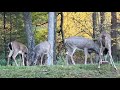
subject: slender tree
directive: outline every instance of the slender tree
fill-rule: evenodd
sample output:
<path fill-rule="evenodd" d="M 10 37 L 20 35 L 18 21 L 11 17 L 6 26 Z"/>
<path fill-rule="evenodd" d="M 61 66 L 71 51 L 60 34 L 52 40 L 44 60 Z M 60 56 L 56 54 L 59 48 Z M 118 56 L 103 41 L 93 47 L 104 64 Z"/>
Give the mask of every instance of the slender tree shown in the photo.
<path fill-rule="evenodd" d="M 11 34 L 12 31 L 12 22 L 11 11 L 9 14 L 10 18 L 9 16 L 10 20 L 10 43 L 11 41 L 12 32 Z"/>
<path fill-rule="evenodd" d="M 28 54 L 28 60 L 32 60 L 32 54 L 31 51 L 32 53 L 34 46 L 35 48 L 35 42 L 33 33 L 32 29 L 33 31 L 32 27 L 32 23 L 31 14 L 30 12 L 23 12 L 24 19 L 25 29 L 27 37 L 28 47 L 28 51 L 29 49 Z"/>
<path fill-rule="evenodd" d="M 105 12 L 100 12 L 100 32 L 102 32 L 103 31 L 105 26 L 104 27 L 105 16 Z"/>
<path fill-rule="evenodd" d="M 116 56 L 117 44 L 116 46 L 117 42 L 116 40 L 117 36 L 116 29 L 117 21 L 117 17 L 116 12 L 111 12 L 111 36 L 113 40 L 112 41 L 112 47 L 111 50 L 112 48 L 112 53 L 114 60 L 116 60 Z"/>
<path fill-rule="evenodd" d="M 93 34 L 92 38 L 96 38 L 95 32 L 97 28 L 97 21 L 96 12 L 93 12 L 92 16 L 93 24 Z"/>
<path fill-rule="evenodd" d="M 53 65 L 53 61 L 56 61 L 56 53 L 55 55 L 56 51 L 56 43 L 55 45 L 56 41 L 56 13 L 54 12 L 49 12 L 49 13 L 48 17 L 49 15 L 48 21 L 48 42 L 51 44 L 50 55 L 48 56 L 47 65 Z"/>
<path fill-rule="evenodd" d="M 63 25 L 64 15 L 63 17 L 63 12 L 61 12 L 60 15 L 61 15 L 61 19 L 60 30 L 62 37 L 62 41 L 64 46 L 64 36 Z"/>
<path fill-rule="evenodd" d="M 64 37 L 63 24 L 64 17 L 63 12 L 59 12 L 61 13 L 57 13 L 61 16 L 60 21 L 61 21 L 60 24 L 60 29 L 58 33 L 58 36 L 62 37 L 62 42 L 59 42 L 58 44 L 58 48 L 57 46 L 58 50 L 57 56 L 59 57 L 60 55 L 62 56 L 64 56 L 60 54 L 62 53 L 60 52 L 64 52 L 60 49 L 64 49 L 65 45 L 64 44 Z"/>
<path fill-rule="evenodd" d="M 3 24 L 4 36 L 4 45 L 5 57 L 6 62 L 7 60 L 7 54 L 6 41 L 6 12 L 3 12 Z"/>

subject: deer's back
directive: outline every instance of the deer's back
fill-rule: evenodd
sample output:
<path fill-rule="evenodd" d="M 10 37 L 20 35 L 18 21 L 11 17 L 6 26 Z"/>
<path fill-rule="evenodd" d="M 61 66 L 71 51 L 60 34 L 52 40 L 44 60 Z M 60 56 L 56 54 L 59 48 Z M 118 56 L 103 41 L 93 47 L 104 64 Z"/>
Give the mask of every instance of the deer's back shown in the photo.
<path fill-rule="evenodd" d="M 72 47 L 76 47 L 80 49 L 82 49 L 86 47 L 87 48 L 93 48 L 94 46 L 94 41 L 87 38 L 74 36 L 75 37 L 70 37 L 66 39 L 65 40 L 65 44 L 71 46 Z"/>
<path fill-rule="evenodd" d="M 50 49 L 50 43 L 47 41 L 43 41 L 45 42 L 42 42 L 39 44 L 35 46 L 34 51 L 35 52 L 40 54 L 41 53 L 47 53 Z"/>

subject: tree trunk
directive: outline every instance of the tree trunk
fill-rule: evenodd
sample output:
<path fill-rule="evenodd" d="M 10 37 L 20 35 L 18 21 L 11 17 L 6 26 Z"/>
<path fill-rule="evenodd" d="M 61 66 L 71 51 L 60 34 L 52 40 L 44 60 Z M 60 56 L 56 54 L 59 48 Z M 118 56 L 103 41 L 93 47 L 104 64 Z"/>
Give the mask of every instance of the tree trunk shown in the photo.
<path fill-rule="evenodd" d="M 61 15 L 61 20 L 59 21 L 61 21 L 60 25 L 60 29 L 58 33 L 59 33 L 59 37 L 61 34 L 62 40 L 63 41 L 58 44 L 58 53 L 57 56 L 59 57 L 64 55 L 61 55 L 61 51 L 62 53 L 65 46 L 64 43 L 64 36 L 63 25 L 64 15 L 63 17 L 63 12 L 58 13 Z"/>
<path fill-rule="evenodd" d="M 113 39 L 112 42 L 112 49 L 111 47 L 112 51 L 112 55 L 114 59 L 115 61 L 116 59 L 116 53 L 117 47 L 116 43 L 117 45 L 116 37 L 117 39 L 116 27 L 117 21 L 117 17 L 116 12 L 111 12 L 111 38 Z"/>
<path fill-rule="evenodd" d="M 11 12 L 9 13 L 10 17 L 10 43 L 11 41 L 11 37 L 12 25 L 12 21 Z"/>
<path fill-rule="evenodd" d="M 6 13 L 4 11 L 3 16 L 3 24 L 4 36 L 4 50 L 5 52 L 4 51 L 5 55 L 5 59 L 7 62 L 7 54 L 6 41 Z"/>
<path fill-rule="evenodd" d="M 18 18 L 18 12 L 16 12 L 15 15 L 16 16 L 15 21 L 16 25 L 15 23 L 15 28 L 17 31 L 15 32 L 16 36 L 15 34 L 15 39 L 19 39 L 17 37 L 18 34 L 18 29 L 19 31 L 18 26 L 19 26 L 18 23 L 19 25 L 18 20 L 19 16 Z"/>
<path fill-rule="evenodd" d="M 63 17 L 63 12 L 59 13 L 61 14 L 61 19 L 60 30 L 62 37 L 63 47 L 64 45 L 64 36 L 63 25 L 64 15 Z"/>
<path fill-rule="evenodd" d="M 105 29 L 104 26 L 105 28 L 104 24 L 105 18 L 105 12 L 100 12 L 100 22 L 101 20 L 100 25 L 100 33 Z"/>
<path fill-rule="evenodd" d="M 93 33 L 92 38 L 96 38 L 95 32 L 97 29 L 97 21 L 96 12 L 93 12 L 92 16 L 93 22 Z"/>
<path fill-rule="evenodd" d="M 47 65 L 53 65 L 53 61 L 56 61 L 56 43 L 55 45 L 56 41 L 56 13 L 54 12 L 49 12 L 49 16 L 48 14 L 49 18 L 48 23 L 48 42 L 51 44 L 50 55 L 48 56 Z"/>
<path fill-rule="evenodd" d="M 28 60 L 32 60 L 32 55 L 33 49 L 35 46 L 35 41 L 33 33 L 32 29 L 33 31 L 32 27 L 32 23 L 31 14 L 30 12 L 23 12 L 24 19 L 25 29 L 27 37 L 28 49 Z"/>

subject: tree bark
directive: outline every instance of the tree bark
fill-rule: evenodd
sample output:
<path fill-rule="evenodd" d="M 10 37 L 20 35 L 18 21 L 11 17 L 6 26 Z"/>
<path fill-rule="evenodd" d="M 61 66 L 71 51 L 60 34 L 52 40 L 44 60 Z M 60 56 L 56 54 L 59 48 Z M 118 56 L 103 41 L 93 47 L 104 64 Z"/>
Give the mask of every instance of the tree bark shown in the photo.
<path fill-rule="evenodd" d="M 116 43 L 117 45 L 116 37 L 117 39 L 116 27 L 117 21 L 117 17 L 116 12 L 111 12 L 111 38 L 113 39 L 112 42 L 112 49 L 111 47 L 112 51 L 112 55 L 114 59 L 115 61 L 116 59 L 116 53 L 117 47 Z"/>
<path fill-rule="evenodd" d="M 96 12 L 93 12 L 92 16 L 93 24 L 93 33 L 92 38 L 96 38 L 95 32 L 97 29 L 97 21 Z"/>
<path fill-rule="evenodd" d="M 48 23 L 48 42 L 51 44 L 50 55 L 48 55 L 47 65 L 53 65 L 53 61 L 56 61 L 56 43 L 55 45 L 56 41 L 56 13 L 54 12 L 49 12 L 49 13 L 48 17 L 49 16 L 48 20 L 49 18 Z"/>
<path fill-rule="evenodd" d="M 63 25 L 64 15 L 63 17 L 63 12 L 58 13 L 61 15 L 61 20 L 59 21 L 61 21 L 60 25 L 60 29 L 58 33 L 59 33 L 59 37 L 61 34 L 62 40 L 63 41 L 58 44 L 58 52 L 57 56 L 59 57 L 61 54 L 61 52 L 64 52 L 61 50 L 63 47 L 63 50 L 65 46 L 64 43 L 64 36 Z M 62 55 L 62 56 L 63 56 L 64 55 Z"/>
<path fill-rule="evenodd" d="M 100 12 L 100 22 L 101 20 L 100 25 L 100 34 L 105 28 L 104 24 L 105 18 L 105 12 Z"/>
<path fill-rule="evenodd" d="M 64 36 L 63 25 L 64 15 L 63 17 L 63 12 L 61 12 L 60 15 L 61 15 L 61 19 L 60 30 L 62 37 L 63 47 L 64 45 Z"/>
<path fill-rule="evenodd" d="M 4 51 L 5 55 L 5 59 L 7 62 L 7 54 L 6 41 L 6 12 L 3 12 L 3 24 L 4 36 L 4 49 L 5 53 Z"/>
<path fill-rule="evenodd" d="M 9 13 L 10 17 L 10 41 L 11 43 L 11 38 L 12 34 L 11 36 L 12 28 L 12 21 L 11 12 Z"/>
<path fill-rule="evenodd" d="M 25 29 L 27 37 L 28 49 L 28 60 L 32 60 L 33 62 L 32 57 L 33 48 L 35 47 L 35 41 L 33 33 L 32 29 L 33 31 L 32 27 L 32 23 L 31 14 L 30 12 L 23 12 L 24 19 Z"/>

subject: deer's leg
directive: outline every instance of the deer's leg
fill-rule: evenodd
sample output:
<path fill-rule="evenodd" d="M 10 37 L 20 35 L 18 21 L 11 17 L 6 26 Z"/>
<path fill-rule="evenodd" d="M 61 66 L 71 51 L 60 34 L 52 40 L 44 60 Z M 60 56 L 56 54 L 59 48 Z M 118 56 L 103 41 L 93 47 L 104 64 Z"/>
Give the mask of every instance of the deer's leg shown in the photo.
<path fill-rule="evenodd" d="M 46 57 L 44 65 L 47 65 L 47 61 L 49 53 L 46 54 L 47 59 Z"/>
<path fill-rule="evenodd" d="M 15 62 L 16 66 L 18 66 L 17 62 L 16 61 L 16 57 L 18 54 L 19 53 L 14 53 L 13 56 L 13 58 Z"/>
<path fill-rule="evenodd" d="M 41 55 L 41 66 L 42 64 L 44 55 L 45 54 Z"/>
<path fill-rule="evenodd" d="M 68 56 L 69 58 L 71 50 L 69 49 L 67 49 L 66 56 L 66 64 L 69 65 L 68 58 L 69 60 Z"/>
<path fill-rule="evenodd" d="M 22 62 L 23 60 L 22 64 L 23 62 L 23 66 L 25 66 L 24 61 L 25 63 L 24 57 L 24 53 L 22 53 Z"/>
<path fill-rule="evenodd" d="M 110 62 L 115 69 L 117 70 L 116 66 L 115 65 L 111 54 L 111 50 L 108 51 L 110 58 Z"/>
<path fill-rule="evenodd" d="M 90 59 L 92 65 L 93 63 L 92 56 L 90 52 L 89 56 L 90 54 Z"/>
<path fill-rule="evenodd" d="M 70 56 L 73 64 L 75 65 L 75 63 L 73 59 L 73 54 L 75 53 L 76 49 L 73 49 L 73 51 Z"/>
<path fill-rule="evenodd" d="M 87 48 L 84 48 L 85 60 L 85 64 L 84 62 L 85 66 L 87 64 L 87 60 L 88 50 Z"/>
<path fill-rule="evenodd" d="M 9 63 L 10 59 L 13 54 L 13 50 L 10 50 L 10 52 L 8 56 L 8 60 L 7 65 L 9 65 Z"/>
<path fill-rule="evenodd" d="M 68 62 L 68 54 L 66 54 L 66 64 L 69 65 Z"/>
<path fill-rule="evenodd" d="M 75 65 L 75 63 L 73 59 L 73 54 L 74 54 L 76 49 L 71 49 L 73 48 L 68 49 L 68 51 L 66 53 L 66 61 L 68 66 L 68 56 L 70 56 L 70 58 L 73 64 Z"/>
<path fill-rule="evenodd" d="M 39 55 L 36 55 L 34 59 L 35 59 L 34 64 L 34 65 L 38 65 L 37 64 L 39 58 Z"/>
<path fill-rule="evenodd" d="M 102 64 L 102 59 L 103 53 L 102 48 L 100 48 L 100 53 L 99 54 L 100 60 L 98 66 L 99 69 L 100 67 L 101 62 Z"/>
<path fill-rule="evenodd" d="M 35 59 L 34 64 L 35 66 L 37 63 L 37 59 Z"/>
<path fill-rule="evenodd" d="M 20 65 L 21 67 L 22 56 L 23 55 L 19 54 L 19 57 L 21 61 L 20 60 Z"/>
<path fill-rule="evenodd" d="M 105 60 L 106 62 L 107 60 L 108 54 L 107 54 L 104 56 Z"/>
<path fill-rule="evenodd" d="M 26 57 L 24 57 L 24 62 L 25 66 L 28 66 L 28 61 Z"/>

